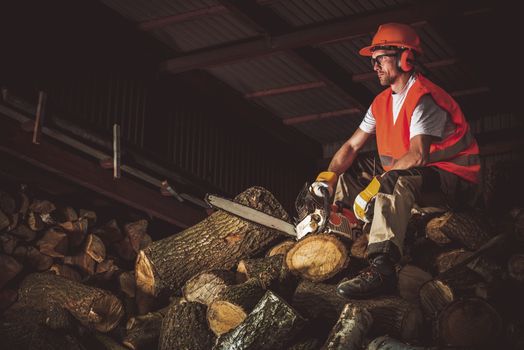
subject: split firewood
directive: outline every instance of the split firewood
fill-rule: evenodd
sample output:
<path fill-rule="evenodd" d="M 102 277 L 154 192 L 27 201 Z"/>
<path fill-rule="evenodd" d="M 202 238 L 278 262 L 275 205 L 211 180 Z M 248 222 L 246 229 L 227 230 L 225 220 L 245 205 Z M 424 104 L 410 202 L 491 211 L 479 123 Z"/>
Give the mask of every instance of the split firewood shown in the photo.
<path fill-rule="evenodd" d="M 226 270 L 212 270 L 200 273 L 187 281 L 182 289 L 182 294 L 187 301 L 191 301 L 198 302 L 207 306 L 209 306 L 221 293 L 226 287 L 235 284 L 235 275 L 232 271 Z"/>
<path fill-rule="evenodd" d="M 242 259 L 264 251 L 279 238 L 279 233 L 235 216 L 219 210 L 199 223 L 175 235 L 154 242 L 145 249 L 140 251 L 135 268 L 137 280 L 137 286 L 146 293 L 154 296 L 169 295 L 179 290 L 188 279 L 205 270 L 220 269 L 230 269 Z M 260 187 L 253 187 L 238 195 L 234 200 L 240 203 L 249 206 L 285 220 L 290 220 L 288 215 L 270 192 Z"/>
<path fill-rule="evenodd" d="M 364 300 L 348 299 L 342 297 L 337 294 L 335 285 L 331 285 L 319 283 L 312 283 L 304 279 L 298 286 L 293 297 L 292 304 L 302 315 L 311 320 L 316 320 L 332 327 L 336 322 L 342 310 L 347 303 L 352 306 L 364 308 L 370 312 L 373 318 L 373 325 L 371 331 L 374 334 L 390 334 L 406 341 L 416 340 L 420 337 L 422 330 L 423 316 L 418 304 L 409 302 L 397 296 L 385 296 L 373 299 Z"/>
<path fill-rule="evenodd" d="M 88 255 L 94 260 L 99 263 L 105 260 L 106 254 L 106 248 L 104 244 L 101 239 L 97 236 L 93 234 L 89 234 L 86 238 L 84 245 L 84 252 Z"/>
<path fill-rule="evenodd" d="M 95 272 L 97 276 L 102 276 L 103 279 L 108 280 L 112 279 L 113 275 L 121 270 L 115 263 L 114 259 L 106 259 L 100 263 L 99 262 L 96 266 L 96 270 Z"/>
<path fill-rule="evenodd" d="M 337 322 L 331 331 L 321 350 L 361 350 L 363 343 L 363 341 L 371 327 L 373 320 L 371 314 L 365 309 L 346 304 L 343 309 Z"/>
<path fill-rule="evenodd" d="M 34 199 L 31 203 L 29 207 L 30 210 L 35 213 L 40 214 L 49 214 L 56 210 L 56 206 L 51 202 L 47 200 L 44 200 Z"/>
<path fill-rule="evenodd" d="M 509 277 L 515 281 L 519 282 L 523 282 L 524 280 L 524 254 L 513 254 L 508 261 L 507 268 Z"/>
<path fill-rule="evenodd" d="M 91 228 L 95 226 L 97 222 L 97 216 L 96 212 L 90 210 L 84 209 L 80 209 L 79 212 L 79 217 L 87 219 L 88 223 L 88 227 Z"/>
<path fill-rule="evenodd" d="M 231 330 L 243 322 L 249 313 L 260 299 L 264 293 L 264 289 L 260 286 L 260 282 L 254 278 L 240 284 L 226 287 L 214 301 L 208 306 L 207 313 L 207 318 L 210 330 L 218 336 L 219 336 Z"/>
<path fill-rule="evenodd" d="M 68 252 L 68 245 L 69 243 L 67 234 L 61 231 L 56 228 L 51 228 L 46 231 L 43 236 L 40 240 L 36 242 L 36 246 L 39 248 L 40 252 L 51 257 L 58 257 L 63 258 Z"/>
<path fill-rule="evenodd" d="M 206 319 L 206 309 L 205 305 L 194 302 L 179 302 L 177 301 L 172 303 L 162 321 L 158 350 L 165 350 L 175 349 L 188 350 L 206 350 L 211 349 L 216 338 L 207 326 Z"/>
<path fill-rule="evenodd" d="M 78 272 L 74 269 L 66 265 L 54 264 L 50 267 L 49 271 L 59 276 L 69 279 L 73 281 L 80 282 L 82 279 L 80 273 Z"/>
<path fill-rule="evenodd" d="M 16 301 L 18 297 L 18 293 L 16 290 L 12 289 L 4 288 L 6 289 L 0 289 L 0 313 L 10 307 Z"/>
<path fill-rule="evenodd" d="M 267 258 L 251 259 L 244 259 L 240 261 L 237 267 L 237 278 L 240 276 L 239 282 L 249 280 L 247 279 L 256 278 L 260 281 L 261 285 L 264 289 L 270 289 L 284 297 L 292 293 L 293 278 L 284 262 L 285 255 L 279 254 Z"/>
<path fill-rule="evenodd" d="M 6 228 L 10 226 L 10 221 L 9 217 L 0 210 L 0 231 L 1 231 Z"/>
<path fill-rule="evenodd" d="M 148 221 L 143 219 L 135 222 L 129 223 L 124 226 L 124 231 L 129 240 L 131 246 L 136 253 L 138 253 L 140 249 L 141 243 L 147 233 Z"/>
<path fill-rule="evenodd" d="M 266 257 L 270 257 L 276 255 L 283 254 L 281 255 L 286 255 L 289 250 L 295 245 L 296 241 L 292 240 L 286 240 L 282 242 L 269 249 L 267 253 L 266 252 Z"/>
<path fill-rule="evenodd" d="M 502 321 L 500 316 L 496 310 L 484 300 L 477 298 L 466 298 L 454 302 L 446 307 L 440 314 L 438 318 L 436 332 L 438 344 L 442 347 L 469 349 L 495 349 L 499 343 L 500 335 L 502 329 Z"/>
<path fill-rule="evenodd" d="M 461 243 L 467 248 L 471 250 L 475 250 L 488 241 L 492 236 L 491 232 L 485 227 L 489 227 L 489 224 L 477 214 L 472 213 L 454 212 L 448 212 L 443 215 L 428 222 L 426 229 L 426 233 L 428 237 L 434 236 L 437 234 L 427 233 L 433 230 L 440 231 L 441 234 L 453 241 Z"/>
<path fill-rule="evenodd" d="M 23 265 L 14 258 L 8 255 L 0 254 L 0 289 L 5 285 L 12 279 L 23 269 Z"/>
<path fill-rule="evenodd" d="M 437 350 L 437 347 L 424 347 L 408 345 L 388 336 L 381 336 L 376 338 L 369 343 L 366 350 Z"/>
<path fill-rule="evenodd" d="M 116 297 L 107 291 L 81 284 L 51 273 L 35 273 L 27 276 L 20 285 L 19 291 L 19 302 L 33 310 L 37 316 L 39 314 L 44 315 L 45 323 L 53 322 L 51 318 L 55 312 L 67 311 L 82 324 L 89 328 L 93 328 L 101 332 L 107 332 L 113 329 L 120 321 L 124 312 L 122 304 Z"/>
<path fill-rule="evenodd" d="M 27 242 L 34 240 L 36 236 L 37 232 L 31 229 L 27 226 L 23 224 L 19 225 L 10 232 L 10 233 L 23 240 Z"/>
<path fill-rule="evenodd" d="M 74 248 L 80 246 L 84 240 L 87 233 L 88 227 L 87 219 L 82 218 L 75 221 L 68 221 L 60 223 L 59 226 L 63 228 L 68 235 L 70 246 Z"/>
<path fill-rule="evenodd" d="M 92 233 L 96 235 L 101 238 L 106 245 L 107 246 L 115 242 L 122 240 L 124 237 L 115 219 L 108 222 L 102 226 L 94 230 Z"/>
<path fill-rule="evenodd" d="M 290 271 L 294 274 L 310 281 L 316 282 L 323 281 L 332 277 L 346 267 L 349 262 L 349 257 L 345 245 L 336 236 L 329 234 L 319 234 L 315 235 L 309 235 L 295 244 L 291 250 L 286 254 L 286 264 Z"/>
<path fill-rule="evenodd" d="M 305 325 L 305 319 L 295 310 L 282 299 L 271 291 L 267 291 L 244 321 L 234 329 L 220 337 L 213 350 L 240 349 L 275 350 L 284 349 L 287 343 L 297 335 Z"/>
<path fill-rule="evenodd" d="M 430 280 L 422 285 L 419 292 L 421 308 L 426 319 L 431 322 L 435 322 L 439 313 L 456 299 L 455 293 L 449 285 L 442 281 L 438 280 Z"/>
<path fill-rule="evenodd" d="M 80 218 L 79 217 L 75 209 L 69 206 L 61 206 L 54 212 L 57 221 L 60 223 L 70 222 L 74 222 L 78 220 Z"/>
<path fill-rule="evenodd" d="M 52 266 L 53 262 L 53 258 L 47 255 L 41 253 L 39 250 L 32 246 L 28 246 L 26 252 L 25 263 L 31 268 L 37 271 L 43 271 L 47 270 Z"/>
<path fill-rule="evenodd" d="M 27 215 L 26 222 L 27 226 L 32 230 L 37 232 L 42 230 L 45 228 L 45 224 L 40 215 L 40 214 L 34 212 L 30 210 Z"/>
<path fill-rule="evenodd" d="M 131 317 L 126 324 L 126 334 L 123 339 L 123 344 L 127 347 L 133 350 L 148 349 L 158 349 L 158 342 L 162 325 L 162 321 L 170 307 L 166 307 L 157 311 L 134 317 Z"/>
<path fill-rule="evenodd" d="M 448 212 L 440 216 L 433 218 L 426 223 L 425 233 L 427 238 L 433 242 L 440 246 L 445 246 L 453 241 L 448 236 L 443 233 L 440 227 L 444 224 L 451 214 L 452 213 Z"/>
<path fill-rule="evenodd" d="M 8 233 L 0 233 L 0 252 L 10 255 L 12 254 L 18 244 L 18 239 L 12 235 Z"/>
<path fill-rule="evenodd" d="M 64 259 L 64 264 L 69 265 L 76 266 L 83 272 L 89 275 L 94 275 L 96 268 L 96 262 L 91 256 L 84 252 L 82 252 L 74 256 L 66 256 Z"/>
<path fill-rule="evenodd" d="M 118 277 L 119 289 L 126 295 L 131 298 L 135 298 L 135 292 L 136 288 L 134 272 L 132 271 L 126 271 L 118 275 Z"/>
<path fill-rule="evenodd" d="M 123 239 L 117 242 L 113 243 L 111 247 L 112 247 L 114 251 L 118 254 L 119 257 L 126 261 L 135 261 L 136 257 L 137 257 L 137 253 L 129 240 L 129 237 L 124 237 Z"/>
<path fill-rule="evenodd" d="M 432 279 L 432 275 L 416 266 L 412 265 L 405 265 L 400 269 L 398 276 L 398 287 L 399 295 L 406 300 L 411 301 L 418 301 L 419 297 L 419 291 L 421 286 L 426 282 Z"/>

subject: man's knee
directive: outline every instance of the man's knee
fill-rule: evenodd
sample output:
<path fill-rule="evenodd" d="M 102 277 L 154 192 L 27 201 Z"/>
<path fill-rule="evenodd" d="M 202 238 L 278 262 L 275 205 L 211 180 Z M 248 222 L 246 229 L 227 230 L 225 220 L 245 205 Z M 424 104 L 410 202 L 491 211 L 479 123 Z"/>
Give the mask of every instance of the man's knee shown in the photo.
<path fill-rule="evenodd" d="M 411 179 L 418 174 L 412 170 L 392 170 L 387 172 L 381 177 L 380 181 L 381 185 L 379 193 L 388 194 L 393 194 L 395 188 L 399 182 L 410 182 L 410 178 Z"/>

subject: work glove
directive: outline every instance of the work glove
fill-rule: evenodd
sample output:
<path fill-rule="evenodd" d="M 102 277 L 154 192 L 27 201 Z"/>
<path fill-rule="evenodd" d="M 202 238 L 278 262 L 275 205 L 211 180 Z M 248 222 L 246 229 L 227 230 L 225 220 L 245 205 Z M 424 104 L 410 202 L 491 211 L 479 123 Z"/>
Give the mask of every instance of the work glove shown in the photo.
<path fill-rule="evenodd" d="M 322 190 L 323 188 L 327 189 L 330 196 L 332 195 L 338 179 L 337 174 L 333 172 L 328 171 L 324 171 L 319 174 L 316 179 L 311 185 L 309 189 L 312 194 L 319 198 L 325 197 Z"/>
<path fill-rule="evenodd" d="M 355 215 L 358 219 L 367 223 L 371 222 L 373 212 L 375 196 L 377 195 L 381 186 L 380 177 L 376 176 L 372 180 L 369 184 L 363 191 L 359 193 L 355 199 L 353 206 L 353 210 Z"/>

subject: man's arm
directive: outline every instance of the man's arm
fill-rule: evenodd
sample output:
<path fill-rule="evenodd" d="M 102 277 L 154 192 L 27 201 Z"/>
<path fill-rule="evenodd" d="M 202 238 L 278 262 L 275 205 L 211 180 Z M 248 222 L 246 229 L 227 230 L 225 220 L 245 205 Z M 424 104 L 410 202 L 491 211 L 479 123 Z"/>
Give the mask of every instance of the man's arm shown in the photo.
<path fill-rule="evenodd" d="M 346 171 L 350 167 L 357 155 L 360 149 L 365 145 L 366 141 L 370 138 L 371 134 L 366 132 L 359 128 L 357 128 L 353 135 L 345 142 L 335 154 L 332 159 L 329 165 L 328 170 L 334 172 L 338 175 L 340 175 Z"/>
<path fill-rule="evenodd" d="M 392 168 L 394 170 L 408 169 L 413 167 L 417 167 L 424 166 L 428 163 L 429 159 L 429 154 L 430 146 L 433 141 L 437 139 L 436 137 L 429 135 L 422 135 L 417 135 L 410 139 L 410 148 L 400 159 L 396 161 Z"/>

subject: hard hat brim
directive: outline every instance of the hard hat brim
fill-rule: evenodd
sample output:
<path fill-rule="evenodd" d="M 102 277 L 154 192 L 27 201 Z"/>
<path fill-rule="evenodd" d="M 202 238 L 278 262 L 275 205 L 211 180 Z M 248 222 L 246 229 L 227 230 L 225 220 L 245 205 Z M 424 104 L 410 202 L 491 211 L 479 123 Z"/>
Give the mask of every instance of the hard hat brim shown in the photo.
<path fill-rule="evenodd" d="M 363 56 L 372 56 L 373 52 L 373 48 L 380 46 L 392 46 L 400 48 L 398 49 L 405 48 L 410 49 L 420 54 L 422 54 L 423 53 L 421 48 L 403 44 L 404 45 L 397 43 L 384 43 L 384 45 L 373 45 L 367 46 L 359 50 L 359 54 Z"/>

